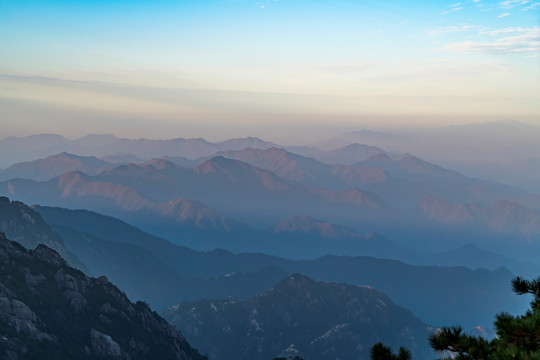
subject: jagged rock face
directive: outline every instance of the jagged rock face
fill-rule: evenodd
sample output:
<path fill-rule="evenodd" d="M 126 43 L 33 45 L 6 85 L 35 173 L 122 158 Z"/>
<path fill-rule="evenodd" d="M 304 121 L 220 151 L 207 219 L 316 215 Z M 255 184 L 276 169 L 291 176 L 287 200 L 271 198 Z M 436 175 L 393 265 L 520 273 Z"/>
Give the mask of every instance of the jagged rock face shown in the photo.
<path fill-rule="evenodd" d="M 147 304 L 140 302 L 134 304 L 119 290 L 104 277 L 96 279 L 87 277 L 81 272 L 68 266 L 59 254 L 43 245 L 31 251 L 5 238 L 4 234 L 0 232 L 0 335 L 0 359 L 117 359 L 122 360 L 153 359 L 200 360 L 206 359 L 190 346 L 179 332 L 151 310 Z"/>
<path fill-rule="evenodd" d="M 11 202 L 7 197 L 0 197 L 0 231 L 6 234 L 8 238 L 18 242 L 28 249 L 34 249 L 39 243 L 44 244 L 53 249 L 66 259 L 73 265 L 77 263 L 67 251 L 60 236 L 53 231 L 40 215 L 22 202 L 14 201 Z"/>
<path fill-rule="evenodd" d="M 430 329 L 408 311 L 393 304 L 387 296 L 372 288 L 335 283 L 317 282 L 299 274 L 294 274 L 281 281 L 270 290 L 255 297 L 240 301 L 229 300 L 217 301 L 205 300 L 192 303 L 184 303 L 167 310 L 164 316 L 181 330 L 192 343 L 215 360 L 248 360 L 268 359 L 276 357 L 291 358 L 299 356 L 309 359 L 325 360 L 348 359 L 368 359 L 370 347 L 380 341 L 396 348 L 404 346 L 412 350 L 416 359 L 434 358 L 435 354 L 429 350 L 427 339 Z"/>

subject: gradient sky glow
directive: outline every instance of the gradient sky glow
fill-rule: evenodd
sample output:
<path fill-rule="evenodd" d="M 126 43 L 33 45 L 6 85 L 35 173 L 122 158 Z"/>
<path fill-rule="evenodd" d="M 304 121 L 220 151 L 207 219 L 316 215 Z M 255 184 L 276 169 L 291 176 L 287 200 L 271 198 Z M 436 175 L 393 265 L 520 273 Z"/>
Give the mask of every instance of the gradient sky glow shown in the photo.
<path fill-rule="evenodd" d="M 398 1 L 368 2 L 341 0 L 100 1 L 19 0 L 0 2 L 0 120 L 4 136 L 48 132 L 77 137 L 88 132 L 147 137 L 218 136 L 228 129 L 239 134 L 243 131 L 258 135 L 272 128 L 333 124 L 354 129 L 372 126 L 392 126 L 410 124 L 431 126 L 512 119 L 540 126 L 540 2 L 532 0 L 487 1 L 471 0 L 450 2 Z"/>

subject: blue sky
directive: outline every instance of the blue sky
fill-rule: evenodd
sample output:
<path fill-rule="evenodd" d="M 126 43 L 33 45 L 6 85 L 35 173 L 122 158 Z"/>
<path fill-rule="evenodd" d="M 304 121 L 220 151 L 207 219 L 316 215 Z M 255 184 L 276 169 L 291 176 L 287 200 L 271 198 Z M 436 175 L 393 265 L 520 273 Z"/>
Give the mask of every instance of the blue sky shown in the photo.
<path fill-rule="evenodd" d="M 322 126 L 333 124 L 351 128 L 416 125 L 434 126 L 512 119 L 534 124 L 540 123 L 540 2 L 532 0 L 480 1 L 389 1 L 375 2 L 336 0 L 106 1 L 18 1 L 0 1 L 0 116 L 7 136 L 47 131 L 76 136 L 88 132 L 110 132 L 127 136 L 203 135 L 201 131 L 210 128 L 221 134 L 225 131 L 265 132 L 277 126 Z"/>

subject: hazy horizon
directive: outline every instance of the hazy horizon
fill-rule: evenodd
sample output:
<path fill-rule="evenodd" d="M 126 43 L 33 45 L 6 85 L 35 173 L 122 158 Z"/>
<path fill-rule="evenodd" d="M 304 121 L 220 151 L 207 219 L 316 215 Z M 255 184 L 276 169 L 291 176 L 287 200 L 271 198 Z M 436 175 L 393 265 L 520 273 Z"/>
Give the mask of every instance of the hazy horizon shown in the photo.
<path fill-rule="evenodd" d="M 458 2 L 390 2 L 362 4 L 352 1 L 215 0 L 202 3 L 160 1 L 126 2 L 84 1 L 68 2 L 56 0 L 45 4 L 23 1 L 0 4 L 0 43 L 4 49 L 0 64 L 0 106 L 3 136 L 58 132 L 71 138 L 90 133 L 113 133 L 121 137 L 147 137 L 151 138 L 203 136 L 212 139 L 252 135 L 274 139 L 285 134 L 290 138 L 309 138 L 312 131 L 326 133 L 332 126 L 342 132 L 365 129 L 413 126 L 434 127 L 489 122 L 509 119 L 533 125 L 540 125 L 540 87 L 538 3 L 526 0 L 510 1 L 469 0 Z"/>

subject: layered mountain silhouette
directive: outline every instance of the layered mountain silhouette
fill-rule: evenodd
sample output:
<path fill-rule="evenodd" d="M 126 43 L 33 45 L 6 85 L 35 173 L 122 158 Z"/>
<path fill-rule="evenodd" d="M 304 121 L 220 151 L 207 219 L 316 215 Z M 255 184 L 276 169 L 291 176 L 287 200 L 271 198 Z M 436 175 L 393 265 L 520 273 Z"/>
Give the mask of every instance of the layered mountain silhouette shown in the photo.
<path fill-rule="evenodd" d="M 381 340 L 393 347 L 405 346 L 413 351 L 415 358 L 426 359 L 433 355 L 428 349 L 426 338 L 431 330 L 408 311 L 395 305 L 386 295 L 370 287 L 359 287 L 338 283 L 318 282 L 300 274 L 293 274 L 279 282 L 271 289 L 256 296 L 241 301 L 227 300 L 207 300 L 177 305 L 164 312 L 164 316 L 187 336 L 188 340 L 215 360 L 234 359 L 269 359 L 296 355 L 309 359 L 341 359 L 368 358 L 370 346 Z"/>
<path fill-rule="evenodd" d="M 5 183 L 7 192 L 27 201 L 78 208 L 83 207 L 122 217 L 136 222 L 144 218 L 148 227 L 170 224 L 182 227 L 192 227 L 202 229 L 231 229 L 242 225 L 197 201 L 191 201 L 180 198 L 171 198 L 166 201 L 153 201 L 141 195 L 132 188 L 121 184 L 103 181 L 79 172 L 68 172 L 46 182 L 36 182 L 28 180 L 16 179 Z"/>
<path fill-rule="evenodd" d="M 220 151 L 242 149 L 247 147 L 258 148 L 268 148 L 276 145 L 254 137 L 239 138 L 213 143 L 201 138 L 186 139 L 180 138 L 164 140 L 138 139 L 121 139 L 111 135 L 90 135 L 74 140 L 69 140 L 59 135 L 44 134 L 24 137 L 10 137 L 0 140 L 0 153 L 5 155 L 1 160 L 0 167 L 5 167 L 18 162 L 32 160 L 64 152 L 89 156 L 103 157 L 121 154 L 129 154 L 145 160 L 167 156 L 180 156 L 192 159 L 208 156 Z"/>
<path fill-rule="evenodd" d="M 7 240 L 4 233 L 0 233 L 0 269 L 2 281 L 0 292 L 0 324 L 2 331 L 0 342 L 0 356 L 5 359 L 56 359 L 60 358 L 83 359 L 91 358 L 124 359 L 146 359 L 150 358 L 185 360 L 207 359 L 190 346 L 178 331 L 155 313 L 143 302 L 131 303 L 124 294 L 104 277 L 90 279 L 80 271 L 70 267 L 59 254 L 44 245 L 40 245 L 33 250 L 28 250 L 17 243 Z"/>
<path fill-rule="evenodd" d="M 19 178 L 30 179 L 40 181 L 45 181 L 51 179 L 69 171 L 80 171 L 90 175 L 94 175 L 114 165 L 106 161 L 89 156 L 78 156 L 64 152 L 43 159 L 14 164 L 6 169 L 0 171 L 0 179 L 4 180 L 7 179 Z"/>
<path fill-rule="evenodd" d="M 349 187 L 359 187 L 367 184 L 388 181 L 388 175 L 382 170 L 375 168 L 352 168 L 338 164 L 330 165 L 311 158 L 298 155 L 279 148 L 261 149 L 253 149 L 249 148 L 244 150 L 222 152 L 218 154 L 228 158 L 242 161 L 250 164 L 273 172 L 283 178 L 289 179 L 303 184 L 308 186 L 321 187 L 332 189 L 341 189 Z"/>
<path fill-rule="evenodd" d="M 175 196 L 197 199 L 220 211 L 244 222 L 265 227 L 284 218 L 298 213 L 323 217 L 339 211 L 340 205 L 358 214 L 370 217 L 381 211 L 390 210 L 391 206 L 369 191 L 362 191 L 355 189 L 332 191 L 307 187 L 294 181 L 282 178 L 270 171 L 239 161 L 217 156 L 192 169 L 181 168 L 171 163 L 149 166 L 142 168 L 135 165 L 120 167 L 107 171 L 97 176 L 96 180 L 125 184 L 152 198 L 166 199 Z"/>
<path fill-rule="evenodd" d="M 540 214 L 514 202 L 506 201 L 499 202 L 487 207 L 476 204 L 457 204 L 430 196 L 428 196 L 419 203 L 419 207 L 424 214 L 431 220 L 450 226 L 462 228 L 475 227 L 479 225 L 485 228 L 504 235 L 521 234 L 524 242 L 528 243 L 540 249 Z"/>
<path fill-rule="evenodd" d="M 397 140 L 380 134 L 360 133 L 313 147 L 281 147 L 254 137 L 213 142 L 202 139 L 120 139 L 110 135 L 90 135 L 72 141 L 52 134 L 0 140 L 1 161 L 0 193 L 18 201 L 0 197 L 0 229 L 30 251 L 1 238 L 0 270 L 9 272 L 0 285 L 2 336 L 0 340 L 0 357 L 42 349 L 53 356 L 59 347 L 70 349 L 72 358 L 114 355 L 119 358 L 148 358 L 147 350 L 163 340 L 147 336 L 146 342 L 127 341 L 118 328 L 130 327 L 141 338 L 155 325 L 173 339 L 161 348 L 164 359 L 182 346 L 187 358 L 200 356 L 183 345 L 181 335 L 176 335 L 142 303 L 129 303 L 141 299 L 160 310 L 189 300 L 169 311 L 179 316 L 204 351 L 218 358 L 230 353 L 233 358 L 283 357 L 330 358 L 366 357 L 371 344 L 378 341 L 414 349 L 417 358 L 427 357 L 417 340 L 427 329 L 426 322 L 435 326 L 459 323 L 468 328 L 491 325 L 493 315 L 503 309 L 517 313 L 527 307 L 527 299 L 516 298 L 507 285 L 514 275 L 536 276 L 540 270 L 537 255 L 540 250 L 540 196 L 512 187 L 467 176 L 409 154 L 390 153 L 377 147 L 355 143 L 358 137 Z M 43 310 L 45 302 L 23 299 L 24 294 L 54 298 L 52 314 L 67 320 L 64 328 Z M 92 279 L 66 265 L 71 265 L 91 276 L 103 275 L 119 286 L 125 295 L 103 278 Z M 106 306 L 93 306 L 112 294 L 113 298 Z M 80 321 L 90 327 L 79 326 L 69 335 L 67 330 Z M 13 250 L 17 258 L 1 263 Z M 35 272 L 32 264 L 39 260 L 44 261 Z M 393 303 L 411 310 L 423 322 Z M 64 283 L 58 271 L 71 277 Z M 134 326 L 121 322 L 130 318 Z"/>
<path fill-rule="evenodd" d="M 145 233 L 116 219 L 87 211 L 39 207 L 35 209 L 63 235 L 61 227 L 68 228 L 120 245 L 125 242 L 131 245 L 124 251 L 132 251 L 133 245 L 141 248 L 140 253 L 149 252 L 164 265 L 188 281 L 187 291 L 174 292 L 174 288 L 167 288 L 161 295 L 165 300 L 158 298 L 160 294 L 152 293 L 153 302 L 170 303 L 172 294 L 178 297 L 178 301 L 202 298 L 222 298 L 229 296 L 240 298 L 254 295 L 270 287 L 280 274 L 300 272 L 318 280 L 336 281 L 359 285 L 370 285 L 388 294 L 396 303 L 409 309 L 426 322 L 437 325 L 459 320 L 465 326 L 472 327 L 482 324 L 490 324 L 494 314 L 502 308 L 520 311 L 527 306 L 527 301 L 514 296 L 507 285 L 513 275 L 506 268 L 494 271 L 474 270 L 463 267 L 410 266 L 398 261 L 378 259 L 371 257 L 327 256 L 313 260 L 292 260 L 260 254 L 234 254 L 221 250 L 198 252 L 171 244 L 167 241 Z M 91 241 L 88 248 L 81 247 L 89 257 L 94 253 L 101 258 L 95 262 L 113 261 L 107 268 L 118 268 L 120 263 L 114 260 L 114 256 L 102 256 L 100 252 L 95 251 Z M 465 306 L 471 310 L 465 315 L 462 310 Z M 133 288 L 134 280 L 125 288 Z M 111 255 L 117 251 L 112 246 Z M 178 280 L 176 286 L 185 282 Z M 490 302 L 485 302 L 485 298 L 490 298 Z M 67 245 L 73 243 L 66 240 Z"/>
<path fill-rule="evenodd" d="M 521 199 L 527 192 L 513 187 L 468 177 L 454 170 L 446 169 L 411 155 L 395 156 L 390 156 L 385 153 L 381 153 L 347 166 L 340 164 L 327 164 L 309 157 L 300 156 L 282 149 L 271 148 L 269 149 L 246 149 L 235 151 L 226 151 L 219 154 L 228 158 L 239 160 L 273 172 L 283 178 L 295 181 L 307 186 L 334 189 L 356 188 L 373 192 L 392 205 L 400 207 L 412 206 L 426 196 L 431 195 L 455 201 L 473 201 L 485 204 L 489 204 L 509 198 Z"/>
<path fill-rule="evenodd" d="M 341 226 L 302 215 L 296 215 L 283 220 L 271 228 L 269 236 L 269 247 L 261 252 L 272 254 L 286 256 L 290 258 L 302 259 L 319 257 L 327 254 L 372 256 L 382 258 L 390 258 L 409 259 L 414 252 L 398 245 L 375 233 L 361 234 L 347 227 Z M 276 249 L 280 249 L 279 254 Z"/>
<path fill-rule="evenodd" d="M 227 153 L 272 169 L 272 172 L 242 162 L 215 157 L 194 168 L 184 168 L 163 159 L 156 159 L 141 165 L 133 164 L 115 167 L 94 176 L 71 172 L 52 179 L 48 185 L 21 180 L 5 181 L 3 193 L 28 202 L 79 208 L 84 207 L 121 218 L 145 229 L 183 244 L 207 250 L 222 246 L 234 251 L 263 251 L 269 247 L 252 246 L 262 241 L 250 241 L 258 237 L 247 226 L 234 219 L 261 228 L 266 228 L 287 217 L 299 214 L 349 226 L 362 233 L 378 232 L 400 244 L 437 251 L 448 250 L 446 243 L 459 236 L 457 246 L 473 243 L 488 249 L 490 237 L 502 246 L 493 249 L 500 252 L 512 249 L 511 255 L 520 258 L 530 242 L 535 243 L 535 227 L 508 227 L 504 229 L 485 225 L 480 218 L 459 227 L 460 231 L 466 230 L 468 237 L 463 237 L 457 232 L 458 227 L 448 230 L 447 224 L 432 218 L 422 210 L 421 204 L 403 211 L 396 211 L 376 194 L 380 193 L 398 203 L 404 198 L 416 199 L 427 194 L 438 194 L 443 199 L 478 199 L 481 206 L 491 206 L 496 200 L 504 198 L 506 190 L 498 192 L 499 186 L 473 179 L 410 156 L 395 160 L 384 154 L 376 155 L 377 161 L 387 163 L 386 170 L 374 169 L 387 175 L 374 182 L 361 185 L 362 190 L 344 186 L 356 183 L 360 169 L 372 171 L 373 167 L 360 166 L 328 165 L 275 148 L 265 150 L 247 149 Z M 275 175 L 273 170 L 285 176 L 309 179 L 322 179 L 317 188 Z M 513 246 L 514 239 L 522 244 L 517 247 Z M 180 230 L 183 234 L 181 240 L 178 235 Z M 491 222 L 498 221 L 493 212 L 494 217 Z"/>
<path fill-rule="evenodd" d="M 514 257 L 535 244 L 539 231 L 533 220 L 527 225 L 499 227 L 485 225 L 501 222 L 497 212 L 484 212 L 484 217 L 474 217 L 466 226 L 448 230 L 447 224 L 425 211 L 425 201 L 435 195 L 425 195 L 418 205 L 403 209 L 396 209 L 376 194 L 381 193 L 390 198 L 411 197 L 432 193 L 445 195 L 462 194 L 455 198 L 493 199 L 504 198 L 504 193 L 489 192 L 482 182 L 419 160 L 404 158 L 415 165 L 405 172 L 413 174 L 405 180 L 390 176 L 381 182 L 366 184 L 361 188 L 379 189 L 371 191 L 351 187 L 329 190 L 323 187 L 310 187 L 290 179 L 285 179 L 272 172 L 241 161 L 216 156 L 193 168 L 182 167 L 161 158 L 139 165 L 133 164 L 117 166 L 92 176 L 77 172 L 69 172 L 45 182 L 15 179 L 0 183 L 0 193 L 28 202 L 74 208 L 86 208 L 117 217 L 168 239 L 200 249 L 223 247 L 236 251 L 258 251 L 249 244 L 254 237 L 253 228 L 267 228 L 288 217 L 300 214 L 329 222 L 348 226 L 362 233 L 378 232 L 402 246 L 407 243 L 418 248 L 427 246 L 430 251 L 448 250 L 447 242 L 457 236 L 461 237 L 456 246 L 472 243 L 485 247 L 489 238 L 497 238 L 498 251 L 515 248 Z M 355 169 L 363 168 L 337 165 L 341 175 L 336 176 L 333 167 L 274 148 L 266 150 L 248 149 L 229 153 L 288 174 L 316 178 L 337 179 L 343 183 L 343 174 L 358 174 Z M 226 239 L 236 239 L 236 247 L 227 246 Z M 464 237 L 457 232 L 466 229 L 468 236 Z M 535 213 L 523 207 L 523 213 L 529 211 L 529 217 Z M 519 247 L 514 247 L 514 240 L 520 242 Z M 178 231 L 182 231 L 184 240 L 180 239 Z M 224 239 L 221 247 L 217 239 Z M 290 173 L 282 169 L 294 169 Z"/>
<path fill-rule="evenodd" d="M 133 164 L 119 166 L 105 171 L 93 177 L 77 172 L 69 172 L 46 182 L 37 182 L 19 179 L 10 180 L 0 184 L 0 192 L 28 202 L 68 207 L 83 207 L 133 221 L 135 217 L 150 229 L 156 216 L 195 226 L 205 223 L 192 214 L 185 219 L 183 212 L 173 208 L 180 203 L 174 199 L 182 198 L 182 209 L 186 209 L 188 199 L 195 199 L 218 211 L 213 211 L 199 203 L 193 202 L 192 209 L 197 209 L 198 214 L 203 213 L 213 227 L 219 229 L 243 227 L 226 216 L 257 226 L 267 227 L 284 218 L 298 213 L 323 218 L 328 217 L 341 218 L 340 210 L 347 210 L 356 220 L 360 214 L 367 218 L 372 218 L 382 211 L 391 210 L 390 206 L 373 193 L 353 189 L 334 191 L 307 188 L 299 183 L 281 178 L 270 172 L 236 160 L 215 157 L 194 168 L 184 168 L 163 160 L 153 162 L 143 166 Z"/>
<path fill-rule="evenodd" d="M 385 154 L 379 154 L 368 158 L 360 162 L 355 163 L 356 166 L 372 166 L 383 170 L 395 176 L 403 178 L 420 180 L 432 178 L 452 180 L 456 181 L 468 179 L 469 180 L 474 180 L 458 172 L 453 170 L 446 169 L 411 155 L 400 156 L 399 159 L 395 160 Z"/>
<path fill-rule="evenodd" d="M 167 307 L 181 299 L 190 300 L 208 297 L 232 296 L 244 297 L 265 289 L 280 278 L 286 275 L 286 271 L 270 266 L 242 266 L 241 262 L 237 268 L 216 268 L 211 262 L 230 257 L 235 258 L 232 254 L 219 251 L 212 253 L 200 253 L 184 247 L 177 246 L 165 240 L 143 232 L 117 219 L 82 210 L 73 211 L 57 208 L 34 207 L 34 209 L 43 214 L 52 225 L 56 235 L 61 237 L 67 250 L 83 262 L 87 271 L 94 275 L 105 275 L 121 288 L 133 300 L 143 299 L 156 308 L 161 309 Z M 241 270 L 234 273 L 230 270 Z M 256 264 L 256 258 L 251 261 Z"/>
<path fill-rule="evenodd" d="M 321 144 L 320 148 L 318 147 L 295 146 L 287 147 L 287 150 L 297 154 L 312 158 L 327 164 L 337 164 L 350 165 L 366 159 L 372 156 L 382 154 L 389 155 L 393 155 L 377 147 L 364 144 L 355 143 L 349 144 L 344 141 L 339 141 L 332 143 Z M 330 148 L 330 150 L 320 150 Z"/>
<path fill-rule="evenodd" d="M 317 159 L 326 163 L 350 165 L 372 156 L 381 154 L 390 155 L 389 153 L 377 147 L 358 143 L 354 143 L 340 148 L 329 150 L 316 156 Z"/>

